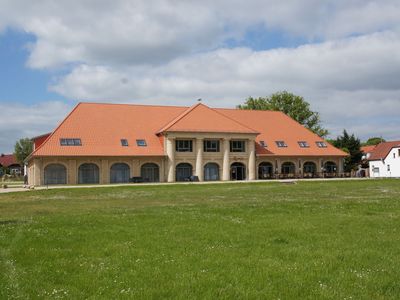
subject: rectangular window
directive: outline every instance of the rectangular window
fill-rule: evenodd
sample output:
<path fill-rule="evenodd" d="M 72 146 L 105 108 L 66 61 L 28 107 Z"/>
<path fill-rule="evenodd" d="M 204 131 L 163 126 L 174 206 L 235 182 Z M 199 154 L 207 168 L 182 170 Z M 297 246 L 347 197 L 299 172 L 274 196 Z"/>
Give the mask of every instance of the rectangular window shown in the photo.
<path fill-rule="evenodd" d="M 81 140 L 82 139 L 76 138 L 61 138 L 60 141 L 60 145 L 63 146 L 80 146 L 82 145 Z"/>
<path fill-rule="evenodd" d="M 298 141 L 299 146 L 302 148 L 308 148 L 309 146 L 309 144 L 305 141 Z"/>
<path fill-rule="evenodd" d="M 121 139 L 121 145 L 126 147 L 127 145 L 128 147 L 128 140 L 126 139 Z"/>
<path fill-rule="evenodd" d="M 261 146 L 262 147 L 266 148 L 267 147 L 267 143 L 266 145 L 265 140 L 264 142 L 263 140 L 259 142 Z"/>
<path fill-rule="evenodd" d="M 327 146 L 325 142 L 321 141 L 317 141 L 316 144 L 319 148 L 327 148 Z"/>
<path fill-rule="evenodd" d="M 276 145 L 279 147 L 287 147 L 287 144 L 283 141 L 276 141 Z"/>
<path fill-rule="evenodd" d="M 396 158 L 396 153 L 394 151 L 393 155 L 393 158 Z"/>
<path fill-rule="evenodd" d="M 237 140 L 231 140 L 230 143 L 230 152 L 245 152 L 245 141 Z"/>
<path fill-rule="evenodd" d="M 192 140 L 176 140 L 176 151 L 179 152 L 192 152 L 193 150 L 192 144 Z"/>
<path fill-rule="evenodd" d="M 390 171 L 390 165 L 387 165 L 387 171 Z"/>
<path fill-rule="evenodd" d="M 143 147 L 147 146 L 146 140 L 142 139 L 138 139 L 136 140 L 137 146 Z"/>
<path fill-rule="evenodd" d="M 220 145 L 219 140 L 204 140 L 204 152 L 219 152 L 220 150 Z"/>

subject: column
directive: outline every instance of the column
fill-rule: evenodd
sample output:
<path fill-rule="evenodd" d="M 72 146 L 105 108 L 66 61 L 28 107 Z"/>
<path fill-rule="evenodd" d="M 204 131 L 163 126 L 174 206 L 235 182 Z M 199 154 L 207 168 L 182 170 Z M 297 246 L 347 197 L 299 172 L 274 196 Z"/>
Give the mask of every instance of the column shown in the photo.
<path fill-rule="evenodd" d="M 168 172 L 167 181 L 170 182 L 175 182 L 175 148 L 174 150 L 175 139 L 173 138 L 167 138 L 166 141 L 166 150 L 168 159 L 167 166 Z"/>
<path fill-rule="evenodd" d="M 255 141 L 253 140 L 248 140 L 249 156 L 248 164 L 249 170 L 249 180 L 255 180 L 256 178 L 255 174 L 256 174 L 255 170 L 256 168 L 255 157 L 256 159 L 255 150 Z"/>
<path fill-rule="evenodd" d="M 204 174 L 203 167 L 203 139 L 201 138 L 197 138 L 196 141 L 196 176 L 198 176 L 200 182 L 204 180 L 203 172 Z"/>
<path fill-rule="evenodd" d="M 106 184 L 110 183 L 110 174 L 109 163 L 107 159 L 103 159 L 101 160 L 100 179 L 100 183 L 102 184 Z"/>
<path fill-rule="evenodd" d="M 222 180 L 225 181 L 231 180 L 230 179 L 230 163 L 229 159 L 230 147 L 230 140 L 228 139 L 223 139 L 223 165 Z"/>
<path fill-rule="evenodd" d="M 38 159 L 34 159 L 34 182 L 34 186 L 38 186 L 42 184 L 42 163 L 41 159 L 37 158 Z"/>
<path fill-rule="evenodd" d="M 68 171 L 67 169 L 68 178 L 67 182 L 68 184 L 72 184 L 74 185 L 78 183 L 77 180 L 77 164 L 76 160 L 69 160 L 68 163 Z"/>
<path fill-rule="evenodd" d="M 303 163 L 301 159 L 299 157 L 298 162 L 298 172 L 297 172 L 300 177 L 303 177 Z"/>

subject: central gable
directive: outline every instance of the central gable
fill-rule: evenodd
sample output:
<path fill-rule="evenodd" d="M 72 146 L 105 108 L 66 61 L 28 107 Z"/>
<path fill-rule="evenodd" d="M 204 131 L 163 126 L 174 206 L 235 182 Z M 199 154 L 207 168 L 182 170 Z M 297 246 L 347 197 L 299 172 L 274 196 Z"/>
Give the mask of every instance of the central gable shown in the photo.
<path fill-rule="evenodd" d="M 191 107 L 185 111 L 158 131 L 158 134 L 165 132 L 199 132 L 222 133 L 239 133 L 258 134 L 258 132 L 213 109 L 200 103 Z"/>

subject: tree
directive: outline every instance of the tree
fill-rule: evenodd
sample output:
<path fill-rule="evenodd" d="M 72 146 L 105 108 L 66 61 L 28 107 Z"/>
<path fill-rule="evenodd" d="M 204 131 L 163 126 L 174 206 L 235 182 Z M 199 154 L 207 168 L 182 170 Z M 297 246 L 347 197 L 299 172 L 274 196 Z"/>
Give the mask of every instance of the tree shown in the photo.
<path fill-rule="evenodd" d="M 369 138 L 365 143 L 362 143 L 362 146 L 376 145 L 382 142 L 386 142 L 385 141 L 382 137 L 371 137 L 373 138 Z"/>
<path fill-rule="evenodd" d="M 349 156 L 345 158 L 345 162 L 344 167 L 345 172 L 349 172 L 355 169 L 360 162 L 362 157 L 362 153 L 360 149 L 361 145 L 360 139 L 356 138 L 354 134 L 350 135 L 344 129 L 343 135 L 338 137 L 334 140 L 331 141 L 334 146 L 341 149 L 349 154 Z"/>
<path fill-rule="evenodd" d="M 30 155 L 33 150 L 33 142 L 28 138 L 23 138 L 16 142 L 14 149 L 14 156 L 15 154 L 17 160 L 21 165 L 23 164 L 25 159 Z"/>
<path fill-rule="evenodd" d="M 318 135 L 322 137 L 327 136 L 328 131 L 322 127 L 319 113 L 311 110 L 309 103 L 305 101 L 303 97 L 295 95 L 286 91 L 275 93 L 268 97 L 251 98 L 253 97 L 248 97 L 243 105 L 238 105 L 237 108 L 247 110 L 266 110 L 281 111 L 286 114 Z"/>

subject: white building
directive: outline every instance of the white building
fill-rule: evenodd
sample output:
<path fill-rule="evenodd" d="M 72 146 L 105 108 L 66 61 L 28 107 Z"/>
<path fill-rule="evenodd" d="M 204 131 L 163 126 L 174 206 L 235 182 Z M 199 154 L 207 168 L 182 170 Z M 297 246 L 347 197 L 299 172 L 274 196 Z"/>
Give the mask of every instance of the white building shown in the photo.
<path fill-rule="evenodd" d="M 369 169 L 371 178 L 379 178 L 400 177 L 400 141 L 394 141 L 390 142 L 385 142 L 378 144 L 370 155 L 369 159 Z"/>

